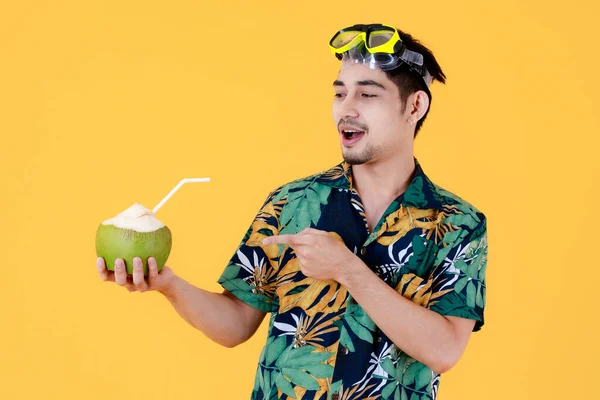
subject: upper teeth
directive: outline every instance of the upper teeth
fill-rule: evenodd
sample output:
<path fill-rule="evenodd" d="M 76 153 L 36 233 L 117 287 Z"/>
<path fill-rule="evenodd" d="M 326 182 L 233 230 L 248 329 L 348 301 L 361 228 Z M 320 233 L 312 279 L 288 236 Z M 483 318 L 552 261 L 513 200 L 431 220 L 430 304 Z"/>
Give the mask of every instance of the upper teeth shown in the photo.
<path fill-rule="evenodd" d="M 357 131 L 351 130 L 347 130 L 344 132 L 351 133 L 355 133 L 359 131 Z"/>

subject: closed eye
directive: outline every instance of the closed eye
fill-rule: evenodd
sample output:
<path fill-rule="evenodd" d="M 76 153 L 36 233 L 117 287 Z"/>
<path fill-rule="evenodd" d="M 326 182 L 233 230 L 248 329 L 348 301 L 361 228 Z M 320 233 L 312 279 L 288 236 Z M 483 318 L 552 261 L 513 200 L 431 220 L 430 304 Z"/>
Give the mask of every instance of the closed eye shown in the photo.
<path fill-rule="evenodd" d="M 377 97 L 376 95 L 372 95 L 364 93 L 363 92 L 362 97 L 367 98 L 372 98 Z"/>

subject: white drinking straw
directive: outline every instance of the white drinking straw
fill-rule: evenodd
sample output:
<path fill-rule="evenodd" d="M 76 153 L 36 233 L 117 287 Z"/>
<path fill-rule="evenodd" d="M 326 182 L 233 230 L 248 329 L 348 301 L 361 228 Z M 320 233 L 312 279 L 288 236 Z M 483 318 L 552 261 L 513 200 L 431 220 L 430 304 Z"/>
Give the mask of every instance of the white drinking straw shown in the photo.
<path fill-rule="evenodd" d="M 193 182 L 209 182 L 211 178 L 185 178 L 180 181 L 163 199 L 153 210 L 153 213 L 156 213 L 164 204 L 183 184 Z"/>

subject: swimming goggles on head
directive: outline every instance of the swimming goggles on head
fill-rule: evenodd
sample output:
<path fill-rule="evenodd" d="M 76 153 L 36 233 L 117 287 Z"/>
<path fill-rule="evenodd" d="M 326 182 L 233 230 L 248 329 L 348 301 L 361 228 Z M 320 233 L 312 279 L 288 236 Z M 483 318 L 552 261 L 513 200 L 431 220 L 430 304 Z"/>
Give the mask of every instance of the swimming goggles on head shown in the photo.
<path fill-rule="evenodd" d="M 428 88 L 432 81 L 432 77 L 424 65 L 424 58 L 422 54 L 407 49 L 400 37 L 397 30 L 393 27 L 381 24 L 358 24 L 338 31 L 329 42 L 329 46 L 332 52 L 339 60 L 368 65 L 372 69 L 380 69 L 384 71 L 388 71 L 396 68 L 403 64 L 407 65 L 411 70 L 418 73 L 423 79 Z"/>

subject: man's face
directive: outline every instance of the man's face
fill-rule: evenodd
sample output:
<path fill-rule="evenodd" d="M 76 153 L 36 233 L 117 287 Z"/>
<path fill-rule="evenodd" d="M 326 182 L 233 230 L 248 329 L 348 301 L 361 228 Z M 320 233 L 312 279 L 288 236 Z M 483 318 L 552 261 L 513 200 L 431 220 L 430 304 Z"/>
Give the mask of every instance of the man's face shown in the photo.
<path fill-rule="evenodd" d="M 380 70 L 373 70 L 364 65 L 344 63 L 334 84 L 335 96 L 333 104 L 333 117 L 340 136 L 343 157 L 345 161 L 352 165 L 372 162 L 394 156 L 403 151 L 412 151 L 412 143 L 414 131 L 408 122 L 411 107 L 406 107 L 405 112 L 401 113 L 401 102 L 398 87 Z"/>

